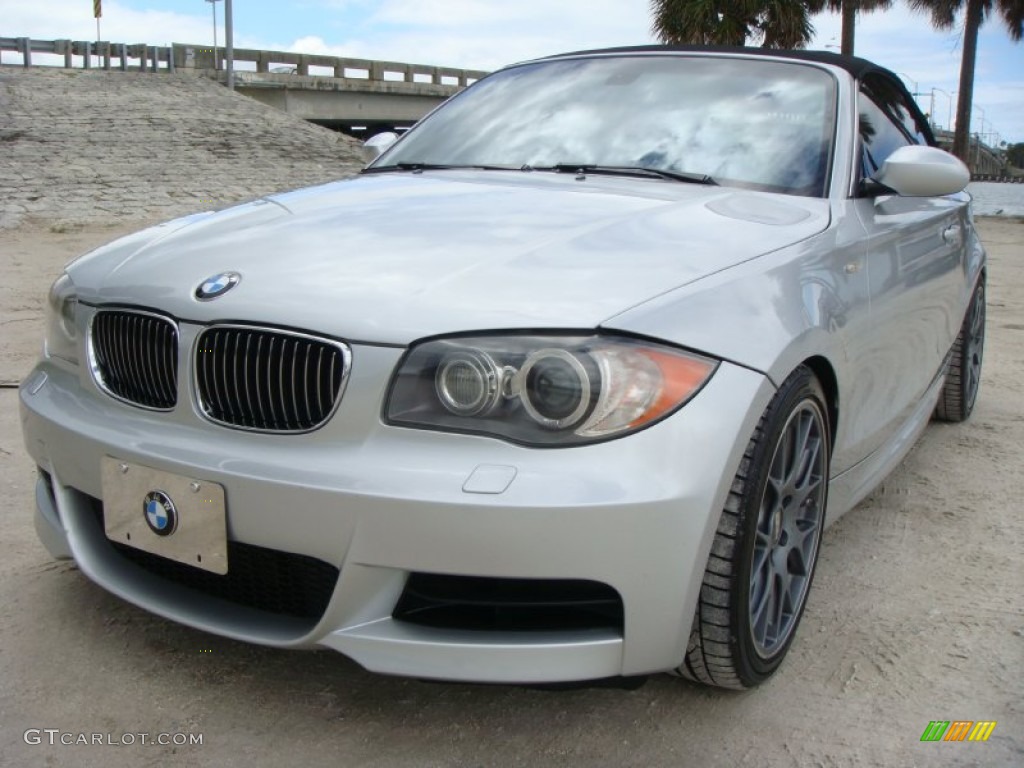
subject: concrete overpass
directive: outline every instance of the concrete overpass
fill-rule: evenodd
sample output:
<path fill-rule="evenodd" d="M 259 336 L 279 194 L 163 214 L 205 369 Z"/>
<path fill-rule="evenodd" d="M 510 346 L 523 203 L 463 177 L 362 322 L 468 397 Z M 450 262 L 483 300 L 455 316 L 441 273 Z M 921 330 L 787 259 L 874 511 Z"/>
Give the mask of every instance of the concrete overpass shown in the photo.
<path fill-rule="evenodd" d="M 482 71 L 384 61 L 287 52 L 235 48 L 233 54 L 235 88 L 239 92 L 306 120 L 357 135 L 370 135 L 380 130 L 408 127 L 445 100 L 487 73 Z M 196 70 L 204 75 L 226 83 L 224 50 L 192 45 L 173 44 L 173 65 L 179 70 Z"/>
<path fill-rule="evenodd" d="M 974 178 L 983 177 L 987 179 L 1001 180 L 1009 177 L 1008 165 L 1003 155 L 994 148 L 982 142 L 977 134 L 972 134 L 969 138 L 969 156 L 968 165 Z M 942 129 L 933 129 L 936 140 L 943 149 L 952 152 L 954 132 Z"/>

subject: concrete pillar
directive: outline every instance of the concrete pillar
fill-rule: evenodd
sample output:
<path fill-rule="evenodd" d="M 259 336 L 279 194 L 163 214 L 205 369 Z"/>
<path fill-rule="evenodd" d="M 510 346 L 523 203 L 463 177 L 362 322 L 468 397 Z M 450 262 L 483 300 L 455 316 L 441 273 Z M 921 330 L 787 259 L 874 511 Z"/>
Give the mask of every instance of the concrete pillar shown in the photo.
<path fill-rule="evenodd" d="M 63 39 L 55 41 L 55 53 L 64 55 L 64 68 L 72 68 L 73 64 L 73 55 L 71 41 L 66 39 Z"/>
<path fill-rule="evenodd" d="M 306 76 L 309 74 L 309 68 L 308 59 L 304 56 L 300 56 L 299 59 L 296 70 L 296 74 Z"/>
<path fill-rule="evenodd" d="M 127 45 L 123 43 L 118 45 L 119 67 L 121 71 L 127 71 L 127 60 L 128 56 L 127 49 Z"/>
<path fill-rule="evenodd" d="M 92 43 L 89 41 L 84 41 L 82 44 L 84 67 L 86 69 L 91 69 Z"/>
<path fill-rule="evenodd" d="M 23 57 L 23 66 L 27 67 L 31 66 L 31 38 L 23 37 L 21 38 L 17 38 L 17 45 Z"/>
<path fill-rule="evenodd" d="M 103 69 L 109 71 L 111 68 L 111 42 L 97 42 L 97 53 L 103 57 Z"/>
<path fill-rule="evenodd" d="M 369 72 L 369 79 L 372 81 L 384 81 L 384 67 L 378 62 L 374 62 L 371 66 Z"/>

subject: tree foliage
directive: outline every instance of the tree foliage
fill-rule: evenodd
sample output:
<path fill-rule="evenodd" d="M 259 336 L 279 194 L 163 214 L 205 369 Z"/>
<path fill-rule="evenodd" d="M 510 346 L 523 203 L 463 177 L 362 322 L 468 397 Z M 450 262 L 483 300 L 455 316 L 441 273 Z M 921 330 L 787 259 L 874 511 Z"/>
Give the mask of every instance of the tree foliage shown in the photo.
<path fill-rule="evenodd" d="M 698 44 L 742 46 L 748 42 L 771 48 L 802 48 L 809 42 L 814 32 L 810 19 L 815 7 L 822 5 L 824 0 L 700 0 L 652 0 L 653 32 L 663 42 L 669 44 Z"/>
<path fill-rule="evenodd" d="M 842 53 L 853 54 L 855 17 L 860 13 L 890 8 L 894 0 L 652 0 L 651 7 L 654 18 L 653 32 L 663 43 L 680 44 L 743 45 L 748 42 L 772 48 L 803 48 L 811 39 L 815 31 L 810 20 L 812 15 L 827 9 L 841 13 L 843 18 Z"/>
<path fill-rule="evenodd" d="M 1000 16 L 1012 40 L 1018 43 L 1024 36 L 1024 0 L 910 0 L 911 8 L 930 14 L 933 26 L 942 30 L 956 28 L 958 17 L 963 17 L 963 49 L 953 148 L 954 153 L 967 163 L 969 152 L 969 138 L 975 74 L 978 33 L 982 24 L 994 14 Z"/>
<path fill-rule="evenodd" d="M 1024 169 L 1024 142 L 1020 142 L 1011 145 L 1007 148 L 1006 153 L 1007 159 L 1011 165 L 1017 168 Z"/>

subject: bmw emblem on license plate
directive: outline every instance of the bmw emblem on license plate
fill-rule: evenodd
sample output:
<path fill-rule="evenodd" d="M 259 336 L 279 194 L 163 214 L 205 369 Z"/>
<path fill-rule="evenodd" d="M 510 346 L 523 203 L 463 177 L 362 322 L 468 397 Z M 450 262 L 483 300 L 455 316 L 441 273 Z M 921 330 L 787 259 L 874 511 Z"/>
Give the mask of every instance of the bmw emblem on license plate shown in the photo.
<path fill-rule="evenodd" d="M 203 281 L 198 287 L 195 292 L 195 296 L 198 300 L 203 301 L 211 300 L 219 297 L 231 289 L 240 282 L 241 276 L 239 273 L 230 271 L 220 273 L 212 276 Z"/>
<path fill-rule="evenodd" d="M 153 490 L 146 495 L 143 506 L 145 519 L 150 529 L 159 536 L 169 536 L 176 530 L 178 519 L 178 514 L 171 498 L 164 491 Z"/>

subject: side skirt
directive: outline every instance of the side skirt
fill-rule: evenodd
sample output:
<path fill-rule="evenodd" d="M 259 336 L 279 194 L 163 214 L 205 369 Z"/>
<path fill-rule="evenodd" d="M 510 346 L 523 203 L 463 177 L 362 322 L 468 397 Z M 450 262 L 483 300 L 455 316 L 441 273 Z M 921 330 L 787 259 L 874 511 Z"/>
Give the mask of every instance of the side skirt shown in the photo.
<path fill-rule="evenodd" d="M 943 364 L 939 373 L 920 400 L 918 405 L 889 441 L 857 464 L 830 480 L 828 509 L 825 522 L 826 528 L 860 502 L 878 486 L 907 455 L 929 423 L 945 381 L 947 365 Z"/>

